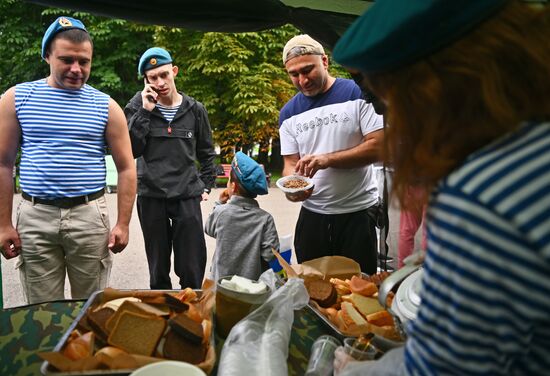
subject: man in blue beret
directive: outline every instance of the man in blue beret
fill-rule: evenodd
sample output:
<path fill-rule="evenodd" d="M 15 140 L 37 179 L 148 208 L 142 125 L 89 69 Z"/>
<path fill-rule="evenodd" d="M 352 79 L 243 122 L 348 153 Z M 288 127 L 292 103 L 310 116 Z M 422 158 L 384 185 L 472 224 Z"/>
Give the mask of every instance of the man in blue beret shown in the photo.
<path fill-rule="evenodd" d="M 333 56 L 344 65 L 364 72 L 366 85 L 387 105 L 388 123 L 392 129 L 385 141 L 394 170 L 394 192 L 403 207 L 407 207 L 407 187 L 411 182 L 430 193 L 427 214 L 427 248 L 420 293 L 421 303 L 415 318 L 404 324 L 408 337 L 405 346 L 387 353 L 380 361 L 348 365 L 341 375 L 545 375 L 549 373 L 550 302 L 550 7 L 512 0 L 437 0 L 431 1 L 379 0 L 351 26 L 336 45 Z M 412 306 L 412 302 L 395 300 L 391 307 Z M 408 312 L 400 318 L 406 322 L 412 315 Z"/>
<path fill-rule="evenodd" d="M 299 91 L 280 111 L 280 127 L 281 153 L 284 159 L 283 175 L 298 174 L 312 177 L 315 187 L 297 201 L 303 201 L 296 227 L 294 244 L 298 263 L 324 256 L 340 255 L 348 257 L 358 262 L 363 272 L 371 274 L 377 271 L 377 241 L 376 228 L 379 198 L 376 178 L 371 165 L 380 160 L 380 148 L 383 138 L 383 119 L 363 98 L 361 90 L 353 80 L 332 77 L 328 71 L 329 60 L 321 44 L 307 35 L 298 35 L 288 41 L 283 50 L 283 62 L 292 82 Z M 296 201 L 295 197 L 286 195 L 289 200 Z"/>
<path fill-rule="evenodd" d="M 171 289 L 170 270 L 172 249 L 174 253 L 174 267 L 181 287 L 201 288 L 206 264 L 206 250 L 200 202 L 206 200 L 215 180 L 214 159 L 215 155 L 212 138 L 212 133 L 206 110 L 202 104 L 176 88 L 175 79 L 179 71 L 168 51 L 159 47 L 153 47 L 143 53 L 138 63 L 138 72 L 144 81 L 144 88 L 133 97 L 125 108 L 133 154 L 137 159 L 138 187 L 137 209 L 143 233 L 149 268 L 151 289 Z"/>
<path fill-rule="evenodd" d="M 28 303 L 64 299 L 64 286 L 66 273 L 70 282 L 72 299 L 85 299 L 92 293 L 107 286 L 112 260 L 109 250 L 115 253 L 120 252 L 127 246 L 129 223 L 135 195 L 136 174 L 122 109 L 107 95 L 86 84 L 91 70 L 93 46 L 90 36 L 82 22 L 70 17 L 59 17 L 49 27 L 43 36 L 41 57 L 50 65 L 49 77 L 30 82 L 21 83 L 9 89 L 0 99 L 0 219 L 0 242 L 4 258 L 20 256 L 16 267 L 20 270 L 24 295 Z M 118 215 L 116 225 L 110 230 L 109 219 L 104 192 L 106 172 L 105 150 L 109 146 L 118 171 Z M 22 191 L 22 200 L 18 209 L 17 230 L 11 223 L 13 192 L 11 174 L 21 140 L 20 184 Z"/>
<path fill-rule="evenodd" d="M 264 195 L 268 193 L 267 179 L 263 168 L 254 160 L 240 151 L 235 156 L 231 165 L 230 178 L 227 185 L 227 189 L 222 192 L 213 211 L 209 216 L 205 225 L 205 233 L 216 239 L 216 248 L 212 264 L 212 278 L 216 281 L 222 277 L 232 275 L 239 275 L 256 281 L 262 273 L 269 268 L 268 264 L 274 257 L 272 249 L 279 250 L 279 244 L 278 235 L 273 217 L 267 212 L 261 209 L 255 197 L 259 195 Z"/>

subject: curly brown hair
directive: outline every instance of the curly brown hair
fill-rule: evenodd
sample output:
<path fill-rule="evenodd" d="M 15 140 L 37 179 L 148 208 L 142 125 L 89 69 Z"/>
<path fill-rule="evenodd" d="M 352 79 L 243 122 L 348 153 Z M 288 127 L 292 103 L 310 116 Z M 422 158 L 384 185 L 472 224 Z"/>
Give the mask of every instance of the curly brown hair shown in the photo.
<path fill-rule="evenodd" d="M 404 199 L 407 188 L 410 184 L 424 187 L 427 193 L 444 177 L 461 164 L 468 155 L 518 127 L 525 121 L 541 121 L 550 119 L 550 7 L 536 7 L 512 0 L 497 14 L 451 45 L 418 62 L 391 72 L 367 76 L 367 84 L 388 104 L 385 156 L 394 168 L 393 192 L 403 206 L 408 207 Z"/>

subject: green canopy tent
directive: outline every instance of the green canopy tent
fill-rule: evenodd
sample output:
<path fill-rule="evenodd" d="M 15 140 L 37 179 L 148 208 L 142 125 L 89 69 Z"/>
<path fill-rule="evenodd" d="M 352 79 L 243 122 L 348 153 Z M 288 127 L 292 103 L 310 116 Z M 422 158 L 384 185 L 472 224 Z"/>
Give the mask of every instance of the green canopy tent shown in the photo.
<path fill-rule="evenodd" d="M 373 0 L 242 0 L 158 0 L 154 1 L 136 0 L 129 2 L 125 0 L 90 0 L 77 2 L 66 0 L 28 0 L 33 3 L 64 8 L 143 23 L 214 32 L 235 32 L 258 31 L 277 27 L 287 24 L 292 24 L 330 48 L 332 47 L 350 24 L 372 4 Z"/>

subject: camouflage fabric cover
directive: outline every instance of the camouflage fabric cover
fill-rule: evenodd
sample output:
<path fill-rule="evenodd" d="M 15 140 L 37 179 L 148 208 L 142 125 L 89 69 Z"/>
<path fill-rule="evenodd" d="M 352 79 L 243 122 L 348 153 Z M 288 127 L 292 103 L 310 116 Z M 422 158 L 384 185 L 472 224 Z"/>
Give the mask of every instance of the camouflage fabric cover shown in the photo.
<path fill-rule="evenodd" d="M 295 312 L 294 322 L 291 334 L 288 362 L 288 374 L 291 376 L 300 375 L 304 375 L 306 370 L 311 351 L 311 348 L 316 339 L 322 335 L 326 334 L 335 335 L 332 331 L 326 327 L 319 317 L 306 307 Z"/>
<path fill-rule="evenodd" d="M 0 375 L 7 376 L 33 376 L 40 375 L 40 367 L 43 361 L 36 354 L 43 351 L 51 351 L 74 320 L 86 301 L 58 301 L 6 309 L 2 310 L 0 314 Z"/>
<path fill-rule="evenodd" d="M 77 316 L 85 302 L 81 301 L 59 301 L 7 309 L 0 311 L 0 376 L 31 376 L 40 375 L 40 368 L 42 361 L 36 354 L 43 351 L 51 351 Z M 288 361 L 288 375 L 303 375 L 307 367 L 311 347 L 316 338 L 324 334 L 331 334 L 321 321 L 311 310 L 305 308 L 296 312 L 291 336 Z M 218 357 L 223 346 L 223 339 L 216 337 L 216 349 Z M 216 374 L 215 369 L 212 375 Z"/>

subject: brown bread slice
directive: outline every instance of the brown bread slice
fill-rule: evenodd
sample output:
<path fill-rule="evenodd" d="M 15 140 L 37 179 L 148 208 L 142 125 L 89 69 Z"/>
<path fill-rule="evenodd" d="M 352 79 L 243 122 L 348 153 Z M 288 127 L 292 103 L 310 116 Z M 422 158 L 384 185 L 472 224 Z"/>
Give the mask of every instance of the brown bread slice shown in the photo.
<path fill-rule="evenodd" d="M 164 336 L 165 340 L 163 346 L 163 356 L 168 359 L 182 361 L 193 364 L 198 364 L 205 360 L 207 347 L 203 344 L 195 344 L 171 330 Z"/>
<path fill-rule="evenodd" d="M 184 313 L 180 313 L 169 320 L 169 324 L 172 330 L 176 332 L 181 336 L 191 342 L 196 344 L 200 344 L 203 340 L 204 336 L 203 328 L 201 324 L 195 321 L 190 318 Z"/>
<path fill-rule="evenodd" d="M 116 323 L 121 314 L 126 311 L 131 312 L 143 314 L 147 315 L 160 316 L 168 315 L 169 313 L 151 305 L 145 303 L 126 300 L 120 306 L 114 314 L 106 321 L 105 325 L 109 333 L 111 332 L 116 325 Z"/>
<path fill-rule="evenodd" d="M 118 347 L 132 354 L 151 356 L 154 354 L 158 342 L 164 333 L 166 326 L 166 321 L 162 318 L 151 315 L 145 315 L 137 313 L 125 311 L 120 316 L 113 330 L 108 337 L 108 343 L 113 346 Z"/>
<path fill-rule="evenodd" d="M 113 309 L 106 307 L 100 309 L 95 311 L 89 310 L 87 314 L 87 322 L 94 332 L 98 338 L 105 342 L 106 342 L 110 332 L 106 327 L 106 323 L 110 317 L 114 315 L 115 311 Z"/>

